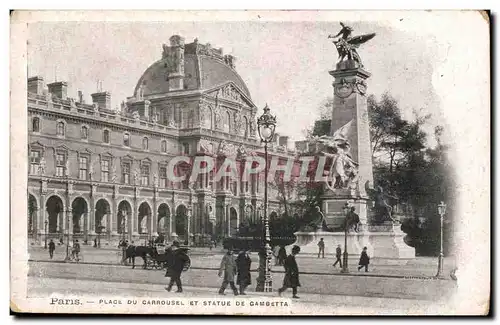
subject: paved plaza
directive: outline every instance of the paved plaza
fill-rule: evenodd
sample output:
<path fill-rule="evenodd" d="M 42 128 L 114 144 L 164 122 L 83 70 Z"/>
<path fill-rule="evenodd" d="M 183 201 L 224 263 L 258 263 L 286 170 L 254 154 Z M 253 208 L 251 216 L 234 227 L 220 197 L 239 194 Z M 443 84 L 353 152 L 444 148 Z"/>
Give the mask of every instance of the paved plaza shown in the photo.
<path fill-rule="evenodd" d="M 349 263 L 350 275 L 392 277 L 432 277 L 436 274 L 437 268 L 437 258 L 427 257 L 418 257 L 414 259 L 403 260 L 394 260 L 371 258 L 369 273 L 365 273 L 364 271 L 358 272 L 356 267 L 359 260 L 359 256 L 349 256 Z M 336 275 L 340 275 L 340 266 L 332 267 L 335 259 L 332 255 L 325 255 L 324 259 L 309 255 L 302 255 L 298 254 L 297 259 L 301 273 Z M 82 263 L 102 264 L 119 265 L 122 257 L 122 251 L 111 247 L 97 248 L 89 246 L 82 246 Z M 194 269 L 218 269 L 222 257 L 225 252 L 220 248 L 216 248 L 212 250 L 208 248 L 192 248 L 190 253 L 191 257 L 191 267 Z M 66 255 L 66 251 L 65 246 L 57 246 L 54 257 L 51 261 L 47 251 L 41 247 L 30 247 L 29 252 L 29 258 L 33 261 L 43 261 L 62 262 Z M 455 266 L 455 260 L 451 258 L 445 258 L 444 269 L 444 273 L 448 279 L 450 273 Z M 251 255 L 252 261 L 252 269 L 256 272 L 258 265 L 258 258 L 256 252 Z M 279 266 L 273 266 L 273 272 L 283 272 L 283 267 Z M 142 267 L 142 258 L 136 258 L 136 264 Z"/>
<path fill-rule="evenodd" d="M 65 247 L 59 245 L 53 260 L 48 259 L 48 252 L 41 247 L 31 247 L 28 277 L 29 296 L 34 298 L 39 297 L 48 297 L 55 294 L 91 294 L 95 296 L 108 296 L 169 297 L 173 295 L 184 297 L 220 297 L 217 292 L 222 280 L 218 277 L 217 272 L 223 251 L 218 249 L 193 248 L 191 252 L 192 267 L 182 275 L 184 293 L 180 294 L 165 292 L 164 287 L 168 280 L 162 270 L 135 268 L 119 264 L 121 253 L 118 249 L 83 247 L 82 251 L 83 261 L 79 263 L 64 263 Z M 435 307 L 437 302 L 446 301 L 456 291 L 456 282 L 450 279 L 432 279 L 435 271 L 434 259 L 421 258 L 405 261 L 386 261 L 374 259 L 372 270 L 368 273 L 356 271 L 357 258 L 350 258 L 350 274 L 341 274 L 339 268 L 332 268 L 333 258 L 320 259 L 310 256 L 299 256 L 297 260 L 301 271 L 300 304 L 315 304 L 319 306 L 335 306 L 334 312 L 342 313 L 343 308 L 357 308 L 361 306 L 373 308 L 373 312 L 378 313 L 388 309 L 396 302 L 400 309 L 392 310 L 391 314 L 408 313 L 407 309 L 417 306 L 416 310 L 422 310 L 425 304 Z M 277 297 L 277 292 L 267 293 L 255 292 L 257 273 L 257 254 L 252 255 L 252 283 L 248 289 L 249 297 Z M 284 276 L 283 267 L 276 265 L 273 269 L 273 286 L 274 292 L 280 287 Z M 226 290 L 228 297 L 232 297 L 230 290 Z M 142 258 L 136 262 L 141 266 Z M 453 266 L 447 265 L 446 272 Z M 290 291 L 285 297 L 292 296 Z M 377 265 L 378 261 L 386 264 Z"/>

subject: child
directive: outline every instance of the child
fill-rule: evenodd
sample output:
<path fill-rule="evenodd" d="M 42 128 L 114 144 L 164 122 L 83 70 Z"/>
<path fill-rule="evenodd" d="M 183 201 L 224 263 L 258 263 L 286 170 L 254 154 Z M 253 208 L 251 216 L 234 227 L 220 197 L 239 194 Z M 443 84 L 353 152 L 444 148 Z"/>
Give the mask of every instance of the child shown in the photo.
<path fill-rule="evenodd" d="M 358 269 L 358 271 L 364 267 L 365 267 L 365 272 L 369 272 L 368 271 L 369 260 L 370 258 L 367 253 L 367 247 L 364 247 L 360 257 Z"/>

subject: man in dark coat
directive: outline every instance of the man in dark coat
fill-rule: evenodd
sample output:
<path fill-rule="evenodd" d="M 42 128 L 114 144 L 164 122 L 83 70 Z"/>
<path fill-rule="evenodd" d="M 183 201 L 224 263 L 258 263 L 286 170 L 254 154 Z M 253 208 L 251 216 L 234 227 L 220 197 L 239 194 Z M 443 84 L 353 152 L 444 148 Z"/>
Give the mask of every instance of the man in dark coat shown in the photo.
<path fill-rule="evenodd" d="M 342 267 L 342 261 L 341 256 L 342 258 L 342 252 L 341 245 L 339 244 L 336 249 L 336 260 L 334 264 L 333 263 L 334 268 L 338 262 L 340 266 L 341 269 Z"/>
<path fill-rule="evenodd" d="M 278 263 L 280 266 L 284 265 L 285 261 L 285 260 L 287 257 L 286 250 L 284 246 L 280 246 L 280 248 L 278 254 Z"/>
<path fill-rule="evenodd" d="M 318 257 L 319 259 L 321 255 L 323 259 L 324 258 L 325 246 L 324 240 L 322 237 L 318 243 L 319 252 L 318 253 Z"/>
<path fill-rule="evenodd" d="M 287 288 L 292 288 L 293 292 L 293 298 L 299 298 L 297 295 L 297 289 L 300 285 L 299 278 L 299 271 L 298 266 L 296 262 L 295 256 L 300 252 L 300 247 L 296 245 L 292 247 L 292 253 L 286 259 L 284 264 L 285 270 L 285 276 L 283 282 L 283 287 L 277 290 L 280 296 Z"/>
<path fill-rule="evenodd" d="M 365 267 L 365 272 L 368 272 L 369 259 L 370 259 L 367 253 L 367 247 L 364 247 L 360 257 L 358 269 L 358 271 L 364 267 Z"/>
<path fill-rule="evenodd" d="M 53 256 L 55 249 L 55 244 L 52 239 L 51 239 L 48 245 L 50 259 L 54 258 L 53 257 Z"/>
<path fill-rule="evenodd" d="M 238 291 L 236 287 L 234 282 L 234 278 L 237 273 L 237 265 L 231 248 L 229 248 L 227 252 L 223 257 L 221 263 L 220 268 L 218 273 L 219 277 L 223 276 L 223 281 L 221 286 L 219 290 L 219 294 L 224 295 L 224 292 L 228 284 L 230 285 L 233 292 L 236 297 L 238 295 Z"/>
<path fill-rule="evenodd" d="M 239 290 L 241 295 L 246 295 L 245 290 L 251 283 L 251 276 L 250 272 L 251 264 L 251 260 L 249 255 L 249 251 L 241 251 L 238 256 L 236 260 L 237 268 L 237 283 L 239 286 Z"/>
<path fill-rule="evenodd" d="M 189 258 L 183 249 L 180 249 L 180 245 L 178 241 L 174 241 L 171 247 L 168 248 L 166 252 L 167 254 L 167 270 L 165 276 L 170 277 L 170 281 L 168 285 L 165 289 L 170 292 L 175 282 L 177 288 L 177 292 L 183 292 L 181 280 L 180 278 L 185 266 L 189 259 Z"/>

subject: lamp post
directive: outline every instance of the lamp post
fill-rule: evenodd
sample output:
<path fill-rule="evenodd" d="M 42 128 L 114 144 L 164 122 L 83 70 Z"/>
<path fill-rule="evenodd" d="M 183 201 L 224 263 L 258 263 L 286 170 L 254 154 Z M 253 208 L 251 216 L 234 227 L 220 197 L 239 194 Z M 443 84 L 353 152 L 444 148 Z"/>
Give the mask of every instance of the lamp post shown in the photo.
<path fill-rule="evenodd" d="M 441 277 L 443 273 L 443 261 L 444 257 L 443 248 L 443 222 L 446 209 L 447 206 L 442 200 L 438 206 L 438 212 L 440 216 L 440 251 L 438 261 L 438 271 L 436 275 L 436 277 Z"/>
<path fill-rule="evenodd" d="M 348 224 L 348 215 L 350 208 L 349 209 L 349 204 L 347 201 L 343 207 L 343 211 L 345 216 L 344 229 L 345 227 L 345 241 L 344 246 L 343 263 L 341 271 L 341 273 L 349 273 L 348 264 L 348 257 L 347 244 Z"/>
<path fill-rule="evenodd" d="M 267 212 L 268 200 L 268 183 L 267 185 L 268 177 L 268 144 L 273 140 L 276 124 L 276 117 L 271 115 L 269 107 L 266 104 L 263 115 L 260 116 L 257 121 L 259 137 L 264 144 L 265 154 L 265 174 L 264 195 L 263 218 L 264 229 L 263 240 L 263 249 L 265 253 L 265 264 L 260 262 L 260 271 L 259 277 L 260 283 L 258 283 L 257 288 L 262 290 L 257 291 L 272 292 L 272 282 L 271 267 L 272 253 L 270 243 L 270 236 L 269 221 Z M 263 258 L 262 253 L 260 258 Z"/>
<path fill-rule="evenodd" d="M 45 220 L 44 224 L 45 228 L 45 232 L 44 249 L 47 249 L 47 234 L 48 220 Z"/>

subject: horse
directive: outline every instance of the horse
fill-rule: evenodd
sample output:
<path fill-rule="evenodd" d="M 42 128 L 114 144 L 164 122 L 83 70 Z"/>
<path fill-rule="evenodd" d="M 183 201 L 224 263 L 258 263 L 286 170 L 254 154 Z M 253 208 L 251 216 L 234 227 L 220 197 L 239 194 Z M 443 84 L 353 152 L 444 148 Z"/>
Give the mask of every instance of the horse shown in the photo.
<path fill-rule="evenodd" d="M 153 257 L 157 254 L 155 249 L 152 245 L 148 246 L 139 246 L 129 245 L 126 249 L 125 254 L 124 261 L 129 258 L 133 259 L 132 260 L 132 267 L 134 270 L 135 266 L 135 257 L 142 257 L 144 263 L 142 268 L 146 269 L 147 265 L 147 257 L 145 256 L 149 255 Z"/>

